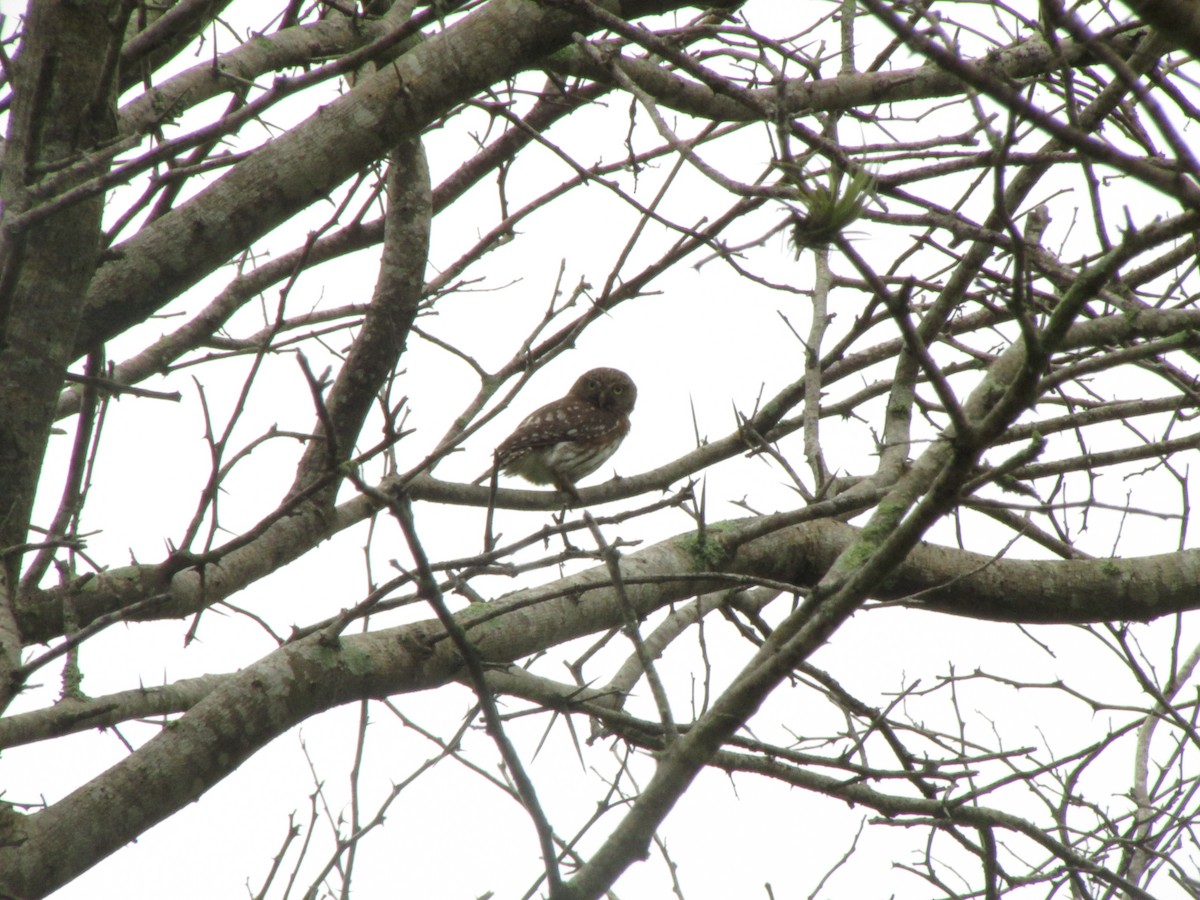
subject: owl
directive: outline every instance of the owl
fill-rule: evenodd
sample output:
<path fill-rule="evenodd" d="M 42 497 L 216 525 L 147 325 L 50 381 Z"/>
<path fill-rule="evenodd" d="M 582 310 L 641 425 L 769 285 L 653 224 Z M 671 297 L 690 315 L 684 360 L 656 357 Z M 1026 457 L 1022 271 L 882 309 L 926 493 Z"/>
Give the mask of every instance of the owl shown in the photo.
<path fill-rule="evenodd" d="M 521 477 L 535 484 L 553 484 L 560 490 L 574 495 L 576 482 L 597 470 L 616 450 L 630 430 L 629 414 L 633 409 L 637 393 L 634 383 L 624 372 L 610 368 L 596 368 L 581 375 L 565 396 L 542 407 L 524 419 L 515 431 L 495 449 L 494 470 Z"/>

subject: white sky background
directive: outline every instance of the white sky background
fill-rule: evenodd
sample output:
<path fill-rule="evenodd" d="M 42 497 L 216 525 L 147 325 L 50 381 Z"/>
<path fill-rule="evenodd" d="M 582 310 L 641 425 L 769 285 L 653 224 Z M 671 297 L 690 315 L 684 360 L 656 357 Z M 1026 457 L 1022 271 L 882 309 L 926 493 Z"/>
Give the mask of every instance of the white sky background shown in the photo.
<path fill-rule="evenodd" d="M 516 402 L 437 471 L 438 477 L 470 480 L 487 466 L 493 447 L 520 419 L 592 365 L 612 365 L 629 371 L 640 389 L 631 437 L 592 481 L 655 467 L 693 448 L 695 430 L 714 439 L 733 430 L 733 409 L 746 411 L 803 372 L 803 348 L 779 315 L 805 335 L 811 310 L 806 297 L 746 281 L 717 260 L 678 267 L 651 286 L 661 295 L 625 304 L 531 382 Z M 289 812 L 307 832 L 314 771 L 324 787 L 320 815 L 345 816 L 359 709 L 353 705 L 315 718 L 275 741 L 201 799 L 62 890 L 57 898 L 233 897 L 257 890 L 287 830 Z M 752 777 L 708 772 L 678 804 L 662 831 L 689 900 L 743 896 L 808 897 L 869 812 Z M 209 468 L 195 376 L 203 381 L 214 420 L 222 428 L 250 360 L 238 358 L 218 366 L 179 370 L 145 386 L 183 394 L 180 404 L 113 403 L 89 503 L 89 554 L 108 565 L 159 560 L 187 525 Z M 430 770 L 391 807 L 386 824 L 363 841 L 356 868 L 354 897 L 430 897 L 521 896 L 541 870 L 534 830 L 519 807 L 478 776 L 448 762 Z M 1083 672 L 1092 695 L 1145 703 L 1130 675 L 1080 629 L 1028 628 L 1055 649 L 1052 656 L 1014 627 L 908 611 L 863 610 L 815 657 L 867 701 L 886 703 L 886 692 L 977 668 L 1028 682 L 1076 681 Z M 419 326 L 471 353 L 489 370 L 507 360 L 551 298 L 562 264 L 564 292 L 583 279 L 599 290 L 629 234 L 631 211 L 597 184 L 521 223 L 521 237 L 466 273 L 487 280 L 444 300 Z M 245 667 L 276 645 L 244 618 L 216 610 L 204 613 L 195 643 L 182 647 L 189 621 L 116 627 L 83 645 L 84 690 L 91 696 Z M 369 588 L 363 565 L 366 525 L 350 530 L 232 600 L 266 618 L 280 634 L 358 602 Z M 986 739 L 994 726 L 1007 747 L 1099 737 L 1131 717 L 1066 703 L 1061 695 L 977 685 L 962 712 Z M 7 800 L 52 802 L 124 757 L 126 749 L 112 733 L 89 733 L 4 751 L 0 779 Z M 509 723 L 552 824 L 567 836 L 593 812 L 600 780 L 582 769 L 561 717 L 534 759 L 550 717 L 538 715 Z M 409 464 L 429 451 L 477 387 L 463 363 L 414 336 L 397 389 L 410 397 L 412 434 L 397 450 Z M 827 883 L 821 897 L 930 897 L 929 885 L 888 865 L 917 860 L 924 831 L 866 830 L 856 856 Z M 360 789 L 366 820 L 382 795 L 438 751 L 379 703 L 370 703 L 371 732 Z M 261 447 L 226 481 L 221 520 L 236 532 L 273 508 L 290 481 L 298 446 L 279 440 Z M 243 445 L 274 423 L 282 430 L 311 431 L 313 412 L 294 357 L 268 357 L 232 444 Z M 744 516 L 736 500 L 766 512 L 795 505 L 782 473 L 758 459 L 734 459 L 706 473 L 709 520 Z M 378 249 L 308 270 L 292 292 L 290 311 L 370 300 Z M 1175 549 L 1179 522 L 1094 512 L 1081 545 L 1094 554 L 1133 556 Z M 496 221 L 495 180 L 486 181 L 434 221 L 432 264 L 447 266 Z M 629 100 L 613 94 L 603 130 L 593 112 L 566 119 L 551 134 L 584 164 L 620 159 Z M 479 551 L 484 511 L 419 505 L 415 516 L 431 558 Z M 867 419 L 822 422 L 828 460 L 848 475 L 872 472 L 876 457 Z M 407 717 L 443 737 L 451 736 L 474 698 L 454 687 L 391 701 Z M 842 723 L 803 690 L 780 689 L 760 717 L 767 723 L 783 717 L 798 734 L 833 733 Z M 687 170 L 662 211 L 672 220 L 693 223 L 733 202 L 696 171 Z M 743 181 L 753 180 L 771 155 L 766 129 L 758 125 L 703 158 Z M 531 146 L 508 176 L 513 208 L 571 173 L 552 154 Z M 751 252 L 756 272 L 803 289 L 812 284 L 812 254 L 794 260 L 782 235 Z M 726 623 L 713 618 L 704 631 L 718 689 L 737 671 L 749 651 Z M 661 661 L 680 718 L 692 711 L 694 639 L 686 639 Z M 458 124 L 432 133 L 426 143 L 435 184 L 456 168 L 472 145 Z M 667 867 L 654 861 L 633 866 L 614 889 L 623 898 L 669 896 Z M 380 518 L 370 554 L 376 581 L 390 577 L 389 558 L 409 562 L 395 527 Z M 623 538 L 654 541 L 689 529 L 691 520 L 677 512 L 620 527 Z M 333 209 L 321 205 L 278 231 L 258 249 L 287 253 Z M 54 438 L 39 512 L 48 519 L 73 434 Z M 118 361 L 184 318 L 154 320 L 108 347 Z M 1125 739 L 1126 757 L 1087 777 L 1111 776 L 1113 809 L 1123 810 L 1133 739 Z M 328 853 L 330 828 L 320 821 L 294 896 L 298 897 Z M 834 292 L 831 345 L 864 301 L 859 294 Z M 562 681 L 586 642 L 553 651 L 535 670 Z M 198 309 L 226 284 L 232 272 L 225 268 L 195 288 L 176 311 Z M 11 712 L 42 708 L 59 695 L 56 667 Z M 499 759 L 486 735 L 474 731 L 464 743 L 467 756 L 494 774 Z M 498 528 L 512 537 L 539 528 L 548 515 L 497 512 Z M 1082 197 L 1056 209 L 1045 243 L 1071 245 L 1069 209 L 1087 204 Z M 624 271 L 657 257 L 669 240 L 652 224 Z M 939 696 L 909 701 L 931 725 L 949 726 L 951 713 Z M 746 240 L 783 218 L 782 207 L 770 204 L 735 232 Z M 267 116 L 282 127 L 311 112 L 312 97 L 307 92 Z M 1138 631 L 1150 659 L 1160 658 L 1170 638 L 1169 623 Z M 251 304 L 230 322 L 226 333 L 243 337 L 263 326 L 262 313 Z M 640 173 L 639 198 L 652 198 L 670 158 Z M 615 642 L 588 671 L 605 675 L 630 648 Z M 792 4 L 796 25 L 762 30 L 792 32 L 827 4 Z M 893 256 L 864 225 L 857 243 L 861 254 Z M 430 615 L 414 608 L 372 618 L 372 628 Z M 1170 480 L 1146 492 L 1160 508 L 1177 507 Z M 1105 475 L 1098 488 L 1119 505 L 1130 486 Z M 158 727 L 130 725 L 119 730 L 135 746 L 153 736 Z M 241 3 L 226 19 L 261 26 L 252 3 Z M 619 758 L 592 750 L 586 763 L 614 770 Z M 648 692 L 641 686 L 630 711 L 654 715 Z M 928 534 L 932 541 L 955 543 L 952 521 Z M 797 469 L 802 466 L 801 436 L 784 442 Z M 641 115 L 638 150 L 658 143 Z M 1179 896 L 1164 876 L 1155 886 L 1158 897 Z M 1012 555 L 1045 556 L 1044 550 L 1021 543 Z M 858 125 L 846 120 L 842 140 L 856 144 Z M 252 126 L 232 149 L 261 139 Z M 263 299 L 269 317 L 279 294 L 276 286 Z M 931 130 L 950 109 L 913 126 Z M 772 5 L 751 3 L 748 11 L 761 19 Z M 494 597 L 519 585 L 495 580 Z M 335 333 L 328 344 L 340 351 L 349 338 Z M 651 768 L 641 759 L 636 768 L 644 785 Z M 306 347 L 315 371 L 327 364 Z"/>

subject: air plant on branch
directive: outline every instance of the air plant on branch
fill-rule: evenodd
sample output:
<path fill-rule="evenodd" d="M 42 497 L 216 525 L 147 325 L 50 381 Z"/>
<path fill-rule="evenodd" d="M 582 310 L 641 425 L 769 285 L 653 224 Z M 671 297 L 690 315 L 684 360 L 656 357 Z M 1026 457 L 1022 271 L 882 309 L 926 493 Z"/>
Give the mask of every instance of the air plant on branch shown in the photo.
<path fill-rule="evenodd" d="M 798 258 L 802 249 L 826 246 L 848 226 L 858 219 L 867 201 L 875 195 L 876 178 L 864 168 L 857 168 L 846 178 L 845 173 L 836 166 L 831 166 L 826 173 L 827 184 L 818 183 L 813 179 L 806 178 L 801 165 L 791 162 L 777 161 L 776 165 L 783 170 L 786 179 L 794 187 L 800 206 L 789 206 L 792 214 L 791 243 Z"/>

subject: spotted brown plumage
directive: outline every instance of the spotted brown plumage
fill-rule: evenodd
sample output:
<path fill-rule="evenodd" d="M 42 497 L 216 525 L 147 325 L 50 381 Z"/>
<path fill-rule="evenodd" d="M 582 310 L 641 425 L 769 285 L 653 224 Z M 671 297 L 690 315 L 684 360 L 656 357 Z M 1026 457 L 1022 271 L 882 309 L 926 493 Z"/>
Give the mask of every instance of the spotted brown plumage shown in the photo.
<path fill-rule="evenodd" d="M 553 484 L 561 490 L 573 492 L 576 483 L 599 468 L 616 450 L 630 430 L 629 416 L 636 399 L 636 387 L 625 372 L 610 368 L 596 368 L 581 375 L 565 396 L 542 407 L 524 419 L 515 431 L 495 449 L 495 468 L 507 474 L 519 476 L 535 484 Z"/>

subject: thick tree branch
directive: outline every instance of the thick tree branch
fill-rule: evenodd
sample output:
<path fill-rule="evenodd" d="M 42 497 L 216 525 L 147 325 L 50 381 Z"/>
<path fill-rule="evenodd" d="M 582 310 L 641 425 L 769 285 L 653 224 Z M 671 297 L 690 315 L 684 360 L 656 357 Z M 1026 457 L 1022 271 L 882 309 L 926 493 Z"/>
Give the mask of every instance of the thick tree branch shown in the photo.
<path fill-rule="evenodd" d="M 525 0 L 501 0 L 488 4 L 414 48 L 267 145 L 186 204 L 164 216 L 115 249 L 116 258 L 102 266 L 92 281 L 76 347 L 80 353 L 143 319 L 282 222 L 324 196 L 406 138 L 415 138 L 428 123 L 484 88 L 531 65 L 570 41 L 571 34 L 588 23 Z M 629 19 L 669 10 L 683 4 L 669 0 L 630 0 L 621 10 Z"/>

